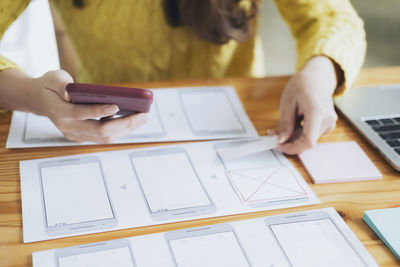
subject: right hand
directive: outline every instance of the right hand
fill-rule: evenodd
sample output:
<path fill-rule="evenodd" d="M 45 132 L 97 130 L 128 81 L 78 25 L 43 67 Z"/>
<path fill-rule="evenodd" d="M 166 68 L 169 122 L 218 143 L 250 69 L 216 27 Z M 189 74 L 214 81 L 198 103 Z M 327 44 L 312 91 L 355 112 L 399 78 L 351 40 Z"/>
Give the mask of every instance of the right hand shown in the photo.
<path fill-rule="evenodd" d="M 37 105 L 37 114 L 47 116 L 63 134 L 68 140 L 80 143 L 86 141 L 105 144 L 108 144 L 126 135 L 146 123 L 148 114 L 144 113 L 135 114 L 119 118 L 104 120 L 96 120 L 96 118 L 101 118 L 113 116 L 119 111 L 118 106 L 113 104 L 74 104 L 70 103 L 70 98 L 65 89 L 66 85 L 73 82 L 72 77 L 66 72 L 62 70 L 46 72 L 42 77 L 35 79 L 38 100 Z"/>

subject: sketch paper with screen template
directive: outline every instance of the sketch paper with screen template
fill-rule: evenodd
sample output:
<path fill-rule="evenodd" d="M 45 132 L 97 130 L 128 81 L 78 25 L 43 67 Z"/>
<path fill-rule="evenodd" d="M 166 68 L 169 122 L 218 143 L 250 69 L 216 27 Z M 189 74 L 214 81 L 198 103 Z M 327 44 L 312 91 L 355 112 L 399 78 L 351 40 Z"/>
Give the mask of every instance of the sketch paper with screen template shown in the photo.
<path fill-rule="evenodd" d="M 128 249 L 126 248 L 116 248 L 102 251 L 87 253 L 74 256 L 68 256 L 59 258 L 58 262 L 59 266 L 57 267 L 89 267 L 87 266 L 106 267 L 113 266 L 120 267 L 118 266 L 125 267 L 135 267 Z"/>
<path fill-rule="evenodd" d="M 95 162 L 90 162 L 83 164 L 74 164 L 51 167 L 41 167 L 43 196 L 46 208 L 47 224 L 50 227 L 62 224 L 71 224 L 83 221 L 93 221 L 105 218 L 110 218 L 114 217 L 102 175 L 99 168 Z M 69 210 L 77 211 L 78 212 L 68 213 Z"/>
<path fill-rule="evenodd" d="M 153 219 L 162 219 L 178 217 L 186 217 L 189 213 L 194 215 L 215 212 L 215 208 L 200 179 L 188 154 L 184 148 L 170 148 L 152 151 L 138 152 L 132 152 L 130 155 L 132 166 L 150 213 Z"/>
<path fill-rule="evenodd" d="M 323 212 L 327 214 L 331 223 L 335 225 L 333 236 L 342 235 L 348 244 L 365 265 L 373 267 L 378 266 L 373 258 L 336 211 L 332 208 L 321 209 L 246 220 L 237 221 L 216 225 L 211 225 L 203 227 L 178 230 L 171 232 L 165 232 L 126 238 L 121 240 L 129 243 L 134 255 L 136 266 L 143 267 L 171 267 L 200 266 L 204 267 L 217 266 L 243 267 L 248 266 L 256 267 L 275 266 L 291 266 L 285 255 L 291 252 L 289 247 L 283 252 L 274 235 L 269 229 L 265 221 L 272 217 L 295 216 L 302 214 L 312 214 L 318 212 Z M 312 244 L 322 243 L 324 247 L 315 247 L 309 252 L 310 245 L 306 243 L 304 249 L 299 248 L 299 257 L 303 256 L 301 252 L 314 254 L 310 258 L 318 258 L 318 255 L 327 255 L 344 245 L 325 235 L 318 235 L 318 231 L 329 234 L 330 228 L 323 227 L 319 229 L 307 228 L 308 235 L 301 235 L 305 233 L 301 225 L 295 225 L 290 230 L 292 235 L 288 236 L 295 246 L 308 237 L 317 237 Z M 45 266 L 50 267 L 56 267 L 55 263 L 56 255 L 69 248 L 46 250 L 33 253 L 33 267 Z M 342 266 L 352 266 L 352 259 L 346 256 L 341 258 Z M 102 256 L 110 262 L 112 254 L 104 251 Z M 332 266 L 332 259 L 327 259 L 322 266 Z M 176 237 L 177 232 L 188 232 L 187 236 Z M 76 256 L 88 259 L 88 254 L 82 252 Z M 210 228 L 209 233 L 195 234 L 195 232 L 206 230 Z M 219 231 L 218 228 L 227 228 L 232 230 Z M 175 235 L 174 239 L 170 238 L 171 234 Z M 82 265 L 71 265 L 77 267 Z M 217 229 L 212 233 L 213 229 Z"/>
<path fill-rule="evenodd" d="M 287 159 L 281 154 L 273 150 L 256 150 L 256 153 L 250 154 L 246 154 L 240 157 L 226 157 L 224 152 L 229 151 L 234 151 L 234 147 L 245 147 L 247 142 L 236 141 L 234 142 L 226 142 L 215 145 L 216 150 L 220 157 L 224 167 L 227 176 L 241 201 L 251 206 L 272 205 L 281 203 L 298 202 L 308 201 L 308 197 L 305 184 L 291 164 L 287 164 Z M 265 137 L 259 141 L 255 141 L 261 143 L 263 139 L 268 140 L 270 137 Z"/>
<path fill-rule="evenodd" d="M 148 123 L 114 143 L 139 143 L 193 140 L 205 140 L 250 137 L 258 137 L 257 132 L 247 115 L 234 88 L 227 86 L 216 86 L 212 87 L 197 87 L 181 88 L 153 89 L 154 99 L 149 115 Z M 33 113 L 17 112 L 13 113 L 7 144 L 7 148 L 63 146 L 89 145 L 94 144 L 88 142 L 80 144 L 68 141 L 52 122 L 46 117 L 38 116 Z"/>
<path fill-rule="evenodd" d="M 226 142 L 232 143 L 234 141 L 215 141 L 211 142 L 190 143 L 156 147 L 104 152 L 46 159 L 39 159 L 20 162 L 20 168 L 24 242 L 31 242 L 84 234 L 182 221 L 258 211 L 308 205 L 319 203 L 318 198 L 296 170 L 284 156 L 278 153 L 276 157 L 280 160 L 282 165 L 289 168 L 307 194 L 307 200 L 296 202 L 277 202 L 272 205 L 260 205 L 250 206 L 240 200 L 227 175 L 224 167 L 215 149 L 217 145 Z M 41 164 L 59 164 L 56 162 L 67 162 L 71 160 L 84 160 L 91 157 L 98 158 L 103 170 L 104 178 L 114 210 L 117 223 L 113 226 L 109 223 L 103 227 L 99 226 L 95 229 L 88 229 L 78 232 L 73 230 L 67 233 L 61 233 L 54 235 L 47 234 L 45 230 L 45 208 L 43 207 L 40 171 L 38 169 Z M 168 171 L 169 166 L 184 166 L 186 176 L 173 175 L 175 167 Z M 169 181 L 158 182 L 157 179 L 167 179 L 177 186 L 156 187 L 165 184 Z M 64 211 L 79 217 L 80 209 Z M 82 201 L 91 195 L 89 188 L 86 194 L 82 191 Z M 163 169 L 162 173 L 156 173 L 157 167 Z M 65 203 L 69 200 L 60 199 L 59 203 Z M 277 160 L 273 158 L 265 158 L 266 161 Z M 158 167 L 150 163 L 158 161 Z M 157 176 L 150 179 L 146 179 L 151 176 Z M 162 166 L 161 161 L 167 162 Z M 235 140 L 240 143 L 244 140 Z"/>

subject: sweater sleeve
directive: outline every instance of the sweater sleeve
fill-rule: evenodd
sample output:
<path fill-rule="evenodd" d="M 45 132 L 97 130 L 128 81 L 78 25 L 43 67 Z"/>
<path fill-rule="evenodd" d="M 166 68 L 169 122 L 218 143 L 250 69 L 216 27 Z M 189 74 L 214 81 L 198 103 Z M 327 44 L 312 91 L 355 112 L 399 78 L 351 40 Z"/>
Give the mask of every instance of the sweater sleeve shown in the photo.
<path fill-rule="evenodd" d="M 2 38 L 5 32 L 8 28 L 24 10 L 29 4 L 30 0 L 1 0 L 0 3 L 0 39 Z M 0 55 L 0 71 L 9 68 L 16 68 L 21 69 L 15 63 Z"/>
<path fill-rule="evenodd" d="M 0 0 L 0 38 L 1 40 L 5 32 L 8 28 L 24 10 L 30 2 L 29 0 Z M 15 68 L 21 70 L 19 66 L 10 60 L 0 55 L 0 71 L 10 68 Z M 4 113 L 8 110 L 0 109 L 0 114 Z"/>
<path fill-rule="evenodd" d="M 315 56 L 322 55 L 327 56 L 341 67 L 345 77 L 344 85 L 336 90 L 335 94 L 339 94 L 343 93 L 345 89 L 350 87 L 355 79 L 363 63 L 366 50 L 366 44 L 364 26 L 362 19 L 360 18 L 348 0 L 275 0 L 278 7 L 284 19 L 288 24 L 294 37 L 297 41 L 298 59 L 297 69 L 299 69 L 311 58 Z"/>

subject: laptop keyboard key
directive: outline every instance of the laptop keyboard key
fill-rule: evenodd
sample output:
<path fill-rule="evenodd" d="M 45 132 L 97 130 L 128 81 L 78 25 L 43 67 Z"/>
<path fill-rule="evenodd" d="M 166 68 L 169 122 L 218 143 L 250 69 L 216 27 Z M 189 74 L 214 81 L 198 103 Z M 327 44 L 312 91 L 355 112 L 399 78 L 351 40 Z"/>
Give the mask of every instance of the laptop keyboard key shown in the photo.
<path fill-rule="evenodd" d="M 387 140 L 400 139 L 400 132 L 393 132 L 391 133 L 381 133 L 380 136 L 385 140 Z"/>
<path fill-rule="evenodd" d="M 380 125 L 380 123 L 376 120 L 368 120 L 364 122 L 366 122 L 366 123 L 372 126 Z"/>
<path fill-rule="evenodd" d="M 379 126 L 375 126 L 371 127 L 377 132 L 381 132 L 392 131 L 400 130 L 400 124 L 398 125 L 391 125 Z"/>
<path fill-rule="evenodd" d="M 397 148 L 395 149 L 396 153 L 400 155 L 400 148 Z"/>
<path fill-rule="evenodd" d="M 391 119 L 380 119 L 379 121 L 384 125 L 390 125 L 394 124 L 394 121 Z"/>
<path fill-rule="evenodd" d="M 398 123 L 400 123 L 400 117 L 395 117 L 397 118 L 393 118 L 394 121 Z"/>
<path fill-rule="evenodd" d="M 400 147 L 400 141 L 396 140 L 388 140 L 390 141 L 385 141 L 392 147 Z"/>

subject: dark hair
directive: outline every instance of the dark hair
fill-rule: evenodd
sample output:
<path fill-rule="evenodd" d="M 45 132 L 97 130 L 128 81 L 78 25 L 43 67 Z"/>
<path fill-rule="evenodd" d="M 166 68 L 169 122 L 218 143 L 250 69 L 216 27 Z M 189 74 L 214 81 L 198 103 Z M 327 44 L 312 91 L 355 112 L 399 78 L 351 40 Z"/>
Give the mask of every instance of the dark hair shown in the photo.
<path fill-rule="evenodd" d="M 84 0 L 72 0 L 73 2 L 74 7 L 79 8 L 83 8 L 84 6 Z"/>
<path fill-rule="evenodd" d="M 201 38 L 217 44 L 223 44 L 232 39 L 241 42 L 247 41 L 251 33 L 250 20 L 256 16 L 257 12 L 257 5 L 255 0 L 247 0 L 250 4 L 249 8 L 241 7 L 242 0 L 163 0 L 163 6 L 168 24 L 173 27 L 188 26 Z"/>
<path fill-rule="evenodd" d="M 251 34 L 250 20 L 257 15 L 257 7 L 256 0 L 167 0 L 163 0 L 163 7 L 167 23 L 172 27 L 188 26 L 201 38 L 217 44 L 223 44 L 232 39 L 240 42 L 244 42 L 248 40 Z M 72 0 L 75 7 L 80 8 L 84 8 L 84 0 Z M 241 5 L 245 1 L 251 4 L 246 8 Z"/>

